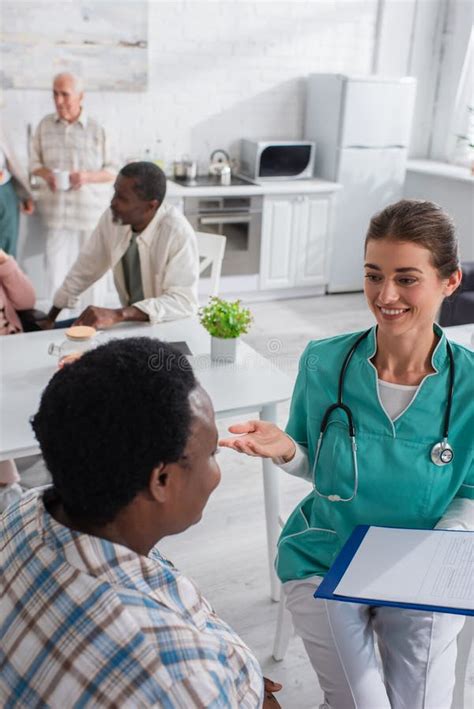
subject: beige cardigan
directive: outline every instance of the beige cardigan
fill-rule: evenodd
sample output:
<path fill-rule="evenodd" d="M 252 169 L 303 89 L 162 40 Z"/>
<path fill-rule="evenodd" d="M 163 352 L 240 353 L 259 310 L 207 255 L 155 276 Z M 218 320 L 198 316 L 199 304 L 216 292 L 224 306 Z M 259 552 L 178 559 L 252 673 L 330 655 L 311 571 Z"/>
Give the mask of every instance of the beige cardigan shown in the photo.
<path fill-rule="evenodd" d="M 26 173 L 22 168 L 9 142 L 5 133 L 1 121 L 0 124 L 0 149 L 4 152 L 6 159 L 8 169 L 12 176 L 12 184 L 21 202 L 27 199 L 33 199 L 29 184 L 28 177 Z"/>

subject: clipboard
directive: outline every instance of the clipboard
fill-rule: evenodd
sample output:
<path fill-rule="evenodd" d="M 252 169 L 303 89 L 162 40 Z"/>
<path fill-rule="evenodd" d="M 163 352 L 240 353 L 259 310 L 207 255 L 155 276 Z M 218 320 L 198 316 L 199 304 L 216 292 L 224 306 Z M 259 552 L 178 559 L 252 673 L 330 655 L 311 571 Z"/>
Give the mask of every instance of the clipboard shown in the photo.
<path fill-rule="evenodd" d="M 371 597 L 342 595 L 341 593 L 336 593 L 336 589 L 365 539 L 371 526 L 367 525 L 359 525 L 354 530 L 342 549 L 318 588 L 314 594 L 314 598 L 379 606 L 387 606 L 423 610 L 469 616 L 474 616 L 474 609 L 455 607 L 449 605 L 408 602 L 400 600 L 389 600 L 382 597 Z M 410 530 L 437 533 L 450 534 L 455 530 Z M 466 531 L 459 534 L 474 535 L 474 532 Z M 384 529 L 398 529 L 396 528 L 380 528 Z"/>

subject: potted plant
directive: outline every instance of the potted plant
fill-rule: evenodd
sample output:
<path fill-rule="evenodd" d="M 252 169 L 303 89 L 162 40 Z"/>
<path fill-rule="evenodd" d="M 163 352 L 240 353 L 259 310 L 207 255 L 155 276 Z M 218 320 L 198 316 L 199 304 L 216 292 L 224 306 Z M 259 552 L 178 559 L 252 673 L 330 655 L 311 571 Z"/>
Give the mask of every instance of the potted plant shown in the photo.
<path fill-rule="evenodd" d="M 243 307 L 240 300 L 232 301 L 227 301 L 214 296 L 210 299 L 208 304 L 199 310 L 199 317 L 201 323 L 211 336 L 211 359 L 230 362 L 235 361 L 237 346 L 237 341 L 240 335 L 247 333 L 252 322 L 252 316 L 249 309 Z"/>

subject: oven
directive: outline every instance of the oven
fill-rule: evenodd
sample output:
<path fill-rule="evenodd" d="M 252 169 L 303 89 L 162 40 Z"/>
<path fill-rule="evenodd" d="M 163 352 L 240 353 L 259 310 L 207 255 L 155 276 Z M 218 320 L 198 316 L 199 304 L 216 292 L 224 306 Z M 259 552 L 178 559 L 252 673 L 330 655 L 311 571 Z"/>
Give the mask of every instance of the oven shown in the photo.
<path fill-rule="evenodd" d="M 227 240 L 222 267 L 222 275 L 226 276 L 259 274 L 262 213 L 263 196 L 212 196 L 208 197 L 184 197 L 184 214 L 196 231 L 225 236 Z"/>

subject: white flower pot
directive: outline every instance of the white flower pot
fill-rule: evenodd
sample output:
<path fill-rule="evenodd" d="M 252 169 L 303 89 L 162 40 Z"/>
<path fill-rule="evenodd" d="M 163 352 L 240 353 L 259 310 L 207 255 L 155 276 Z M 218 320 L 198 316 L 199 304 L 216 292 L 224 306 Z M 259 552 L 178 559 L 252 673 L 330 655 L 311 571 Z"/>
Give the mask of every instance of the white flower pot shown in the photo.
<path fill-rule="evenodd" d="M 211 336 L 211 360 L 225 362 L 235 362 L 236 356 L 238 338 L 220 338 Z"/>

